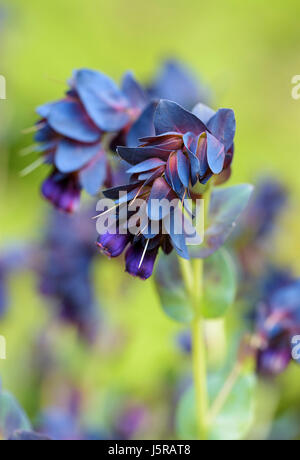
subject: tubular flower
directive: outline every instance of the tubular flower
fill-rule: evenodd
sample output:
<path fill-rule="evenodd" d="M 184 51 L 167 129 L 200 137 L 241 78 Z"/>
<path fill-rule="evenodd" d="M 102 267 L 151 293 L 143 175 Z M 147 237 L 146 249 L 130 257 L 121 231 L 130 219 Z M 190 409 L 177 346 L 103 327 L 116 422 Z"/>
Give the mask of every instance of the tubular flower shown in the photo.
<path fill-rule="evenodd" d="M 124 160 L 133 165 L 144 165 L 143 173 L 154 171 L 150 160 L 160 162 L 163 167 L 163 174 L 167 182 L 178 196 L 182 196 L 199 182 L 205 185 L 212 176 L 217 176 L 216 183 L 221 183 L 229 177 L 233 154 L 233 144 L 235 132 L 235 119 L 233 111 L 229 109 L 220 109 L 216 113 L 211 109 L 201 104 L 196 107 L 193 113 L 187 111 L 174 102 L 163 100 L 158 105 L 154 115 L 154 123 L 155 135 L 141 138 L 139 146 L 131 148 L 123 147 L 118 147 L 118 153 Z"/>
<path fill-rule="evenodd" d="M 80 194 L 82 189 L 86 190 L 90 195 L 96 195 L 104 185 L 109 186 L 111 182 L 111 168 L 108 156 L 103 146 L 104 136 L 116 136 L 120 139 L 126 138 L 134 124 L 148 103 L 148 98 L 130 72 L 124 76 L 121 90 L 108 76 L 92 70 L 83 69 L 74 72 L 73 76 L 69 83 L 70 87 L 64 99 L 41 106 L 36 110 L 42 119 L 37 123 L 35 140 L 38 144 L 37 149 L 43 156 L 46 163 L 53 166 L 53 170 L 42 186 L 42 194 L 57 207 L 67 212 L 72 212 L 76 210 L 80 201 Z"/>
<path fill-rule="evenodd" d="M 186 203 L 185 196 L 198 197 L 192 191 L 197 182 L 206 183 L 213 174 L 220 174 L 226 166 L 226 155 L 228 144 L 232 152 L 235 124 L 233 112 L 229 110 L 222 110 L 213 115 L 210 109 L 202 106 L 202 112 L 208 113 L 211 129 L 219 138 L 215 137 L 204 123 L 195 115 L 185 110 L 175 103 L 168 101 L 160 101 L 154 115 L 155 136 L 141 138 L 141 147 L 119 147 L 118 152 L 122 159 L 132 165 L 128 172 L 131 176 L 129 184 L 107 190 L 103 193 L 107 198 L 115 200 L 120 209 L 120 214 L 127 209 L 129 228 L 127 233 L 120 231 L 123 225 L 122 219 L 119 217 L 117 232 L 101 233 L 97 244 L 105 254 L 111 257 L 117 257 L 127 248 L 125 256 L 126 262 L 126 271 L 145 280 L 152 275 L 154 264 L 160 248 L 168 255 L 173 249 L 183 258 L 189 258 L 187 237 L 193 235 L 193 244 L 201 244 L 202 240 L 193 227 L 191 221 L 184 215 L 183 208 L 192 216 L 193 212 Z M 132 205 L 139 199 L 144 200 L 139 209 L 139 227 L 135 233 L 130 231 L 130 222 Z M 175 200 L 182 205 L 163 209 L 152 206 L 155 202 L 164 200 L 170 203 Z M 120 192 L 126 192 L 126 198 L 118 202 Z M 177 231 L 180 223 L 182 231 Z"/>
<path fill-rule="evenodd" d="M 274 376 L 284 371 L 292 359 L 291 341 L 293 336 L 300 334 L 300 280 L 295 280 L 285 281 L 284 284 L 281 279 L 279 286 L 272 293 L 267 300 L 261 303 L 256 323 L 256 328 L 258 340 L 257 355 L 257 373 L 267 376 Z"/>

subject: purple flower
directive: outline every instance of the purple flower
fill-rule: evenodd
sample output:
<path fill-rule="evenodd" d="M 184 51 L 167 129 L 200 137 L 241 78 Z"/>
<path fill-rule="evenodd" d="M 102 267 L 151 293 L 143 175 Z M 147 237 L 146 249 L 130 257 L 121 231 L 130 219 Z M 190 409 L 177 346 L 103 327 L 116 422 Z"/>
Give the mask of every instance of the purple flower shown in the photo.
<path fill-rule="evenodd" d="M 154 264 L 160 248 L 168 255 L 174 248 L 181 257 L 189 259 L 186 239 L 190 230 L 194 231 L 180 208 L 164 210 L 156 208 L 151 204 L 164 199 L 170 202 L 175 199 L 186 207 L 186 196 L 193 198 L 201 197 L 193 192 L 193 186 L 199 181 L 205 183 L 213 174 L 222 173 L 227 166 L 226 159 L 227 146 L 232 152 L 235 127 L 233 111 L 223 109 L 213 115 L 209 108 L 202 107 L 211 130 L 219 137 L 220 141 L 210 132 L 208 127 L 195 115 L 185 110 L 175 103 L 168 101 L 160 101 L 154 114 L 154 125 L 157 135 L 141 139 L 142 145 L 138 147 L 118 147 L 121 158 L 133 166 L 127 172 L 131 175 L 129 184 L 105 190 L 104 194 L 108 199 L 119 200 L 119 192 L 126 192 L 126 197 L 123 202 L 117 201 L 121 214 L 121 207 L 127 207 L 129 217 L 131 206 L 137 199 L 142 199 L 144 204 L 140 209 L 140 218 L 141 224 L 138 232 L 134 234 L 130 231 L 124 236 L 121 231 L 103 233 L 98 240 L 99 247 L 108 256 L 117 257 L 127 248 L 125 255 L 127 272 L 144 280 L 152 275 Z M 175 231 L 179 221 L 182 225 L 182 232 Z"/>
<path fill-rule="evenodd" d="M 244 215 L 239 224 L 240 232 L 246 235 L 247 241 L 251 240 L 253 243 L 269 236 L 274 229 L 275 223 L 287 202 L 287 192 L 284 186 L 275 179 L 271 178 L 264 178 L 259 181 L 255 188 L 255 192 L 252 199 L 249 204 L 247 211 Z"/>
<path fill-rule="evenodd" d="M 52 173 L 42 186 L 42 192 L 45 198 L 54 204 L 58 208 L 67 212 L 74 212 L 78 207 L 82 188 L 91 195 L 99 193 L 103 185 L 110 186 L 112 177 L 110 161 L 106 152 L 103 147 L 103 136 L 113 136 L 125 143 L 127 135 L 131 135 L 131 129 L 149 102 L 148 97 L 132 75 L 128 73 L 124 76 L 121 89 L 108 77 L 102 73 L 86 69 L 82 69 L 74 72 L 73 76 L 69 83 L 70 87 L 64 99 L 41 106 L 36 111 L 42 118 L 37 124 L 38 131 L 35 136 L 35 141 L 39 143 L 37 149 L 39 153 L 43 155 L 45 162 L 53 166 Z"/>
<path fill-rule="evenodd" d="M 38 274 L 40 278 L 40 289 L 43 295 L 52 300 L 59 316 L 62 320 L 75 325 L 82 336 L 89 340 L 93 340 L 98 328 L 98 310 L 92 282 L 93 261 L 96 254 L 95 246 L 93 242 L 95 238 L 94 227 L 90 213 L 85 211 L 75 216 L 70 216 L 56 212 L 52 214 L 49 220 L 47 232 L 41 251 L 40 262 L 37 267 Z"/>
<path fill-rule="evenodd" d="M 119 147 L 118 152 L 121 157 L 130 164 L 136 166 L 136 170 L 132 169 L 128 172 L 136 172 L 151 173 L 158 164 L 160 168 L 161 176 L 165 176 L 167 182 L 178 196 L 182 196 L 198 182 L 206 184 L 209 179 L 216 175 L 216 182 L 221 183 L 228 179 L 233 157 L 233 144 L 235 132 L 235 119 L 233 111 L 229 109 L 221 109 L 215 112 L 200 103 L 192 114 L 173 102 L 164 100 L 158 104 L 154 116 L 155 135 L 141 138 L 139 147 Z"/>
<path fill-rule="evenodd" d="M 269 297 L 260 304 L 256 325 L 256 329 L 258 341 L 257 360 L 257 373 L 267 376 L 274 376 L 284 371 L 292 359 L 291 348 L 291 340 L 293 336 L 300 334 L 300 280 L 293 280 L 288 283 L 286 282 L 274 289 L 272 293 L 269 292 Z"/>
<path fill-rule="evenodd" d="M 196 104 L 200 102 L 208 104 L 211 99 L 211 94 L 207 87 L 205 87 L 193 73 L 192 71 L 181 63 L 172 59 L 164 62 L 148 91 L 152 98 L 163 99 L 167 99 L 175 102 L 190 111 Z"/>
<path fill-rule="evenodd" d="M 276 223 L 280 215 L 288 201 L 287 192 L 284 186 L 274 178 L 267 177 L 258 181 L 252 197 L 235 230 L 231 239 L 231 244 L 237 252 L 244 276 L 244 283 L 254 283 L 252 278 L 261 277 L 261 273 L 266 271 L 265 266 L 267 250 L 271 249 L 271 239 L 272 235 L 276 230 Z"/>
<path fill-rule="evenodd" d="M 134 439 L 141 427 L 148 417 L 148 413 L 147 409 L 143 406 L 139 405 L 129 405 L 123 413 L 121 413 L 116 421 L 115 426 L 113 430 L 115 439 L 122 440 L 127 440 Z"/>

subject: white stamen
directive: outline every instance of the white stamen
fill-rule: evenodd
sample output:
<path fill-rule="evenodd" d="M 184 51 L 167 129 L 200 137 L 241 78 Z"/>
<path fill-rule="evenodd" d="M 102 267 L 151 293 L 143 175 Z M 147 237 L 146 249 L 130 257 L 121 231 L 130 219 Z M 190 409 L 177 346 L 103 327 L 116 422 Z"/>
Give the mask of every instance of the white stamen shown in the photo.
<path fill-rule="evenodd" d="M 23 129 L 21 132 L 23 134 L 30 134 L 35 132 L 41 129 L 45 126 L 46 126 L 46 123 L 41 123 L 37 124 L 31 127 Z"/>
<path fill-rule="evenodd" d="M 138 267 L 138 269 L 140 269 L 145 257 L 147 250 L 150 240 L 151 239 L 148 239 L 142 255 L 142 257 Z"/>
<path fill-rule="evenodd" d="M 116 204 L 116 205 L 101 213 L 91 218 L 94 220 L 97 219 L 102 216 L 111 211 L 114 209 L 116 209 L 119 205 L 120 204 Z"/>
<path fill-rule="evenodd" d="M 32 153 L 36 152 L 38 146 L 37 144 L 33 144 L 29 146 L 20 150 L 19 152 L 20 156 L 26 156 Z"/>
<path fill-rule="evenodd" d="M 44 163 L 44 159 L 45 158 L 41 157 L 34 162 L 30 165 L 20 172 L 20 176 L 23 177 L 25 177 L 26 176 L 32 172 Z"/>

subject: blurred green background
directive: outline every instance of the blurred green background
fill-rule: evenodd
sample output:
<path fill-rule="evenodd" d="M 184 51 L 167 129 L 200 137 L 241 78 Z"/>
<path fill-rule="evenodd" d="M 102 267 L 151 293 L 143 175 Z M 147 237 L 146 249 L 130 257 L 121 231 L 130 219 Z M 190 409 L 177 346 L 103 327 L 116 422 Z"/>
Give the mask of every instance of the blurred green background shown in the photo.
<path fill-rule="evenodd" d="M 40 197 L 38 191 L 47 168 L 41 167 L 26 178 L 20 178 L 19 173 L 31 160 L 17 155 L 20 150 L 33 142 L 30 136 L 20 132 L 36 122 L 35 107 L 44 102 L 62 97 L 66 81 L 74 68 L 87 67 L 101 70 L 118 80 L 125 70 L 132 69 L 141 81 L 150 81 L 163 57 L 173 56 L 184 61 L 212 88 L 216 106 L 234 108 L 237 119 L 236 153 L 232 183 L 255 180 L 264 173 L 271 173 L 288 185 L 294 202 L 293 210 L 286 214 L 279 243 L 278 257 L 300 274 L 299 241 L 300 220 L 297 199 L 300 189 L 299 173 L 300 161 L 300 101 L 292 100 L 292 76 L 300 73 L 300 3 L 296 0 L 265 2 L 257 0 L 213 0 L 209 2 L 198 0 L 153 0 L 149 2 L 138 0 L 54 0 L 41 2 L 37 0 L 8 0 L 0 2 L 6 14 L 0 42 L 0 71 L 7 79 L 7 101 L 0 101 L 0 220 L 1 224 L 0 247 L 15 241 L 39 238 L 39 228 L 49 207 Z M 97 291 L 114 327 L 125 326 L 128 337 L 126 346 L 117 353 L 102 354 L 79 343 L 71 330 L 64 330 L 53 345 L 58 353 L 62 373 L 78 381 L 85 388 L 99 388 L 101 398 L 109 391 L 122 391 L 131 393 L 142 400 L 165 396 L 162 382 L 171 380 L 179 365 L 188 366 L 174 346 L 174 334 L 180 328 L 165 316 L 160 309 L 152 284 L 119 277 L 120 268 L 117 263 L 102 260 L 95 274 Z M 30 415 L 34 416 L 42 396 L 34 392 L 30 354 L 35 332 L 48 323 L 49 313 L 35 292 L 35 281 L 29 274 L 13 280 L 12 288 L 13 298 L 8 316 L 0 325 L 0 333 L 7 337 L 8 359 L 0 362 L 0 373 L 4 386 L 16 395 Z"/>

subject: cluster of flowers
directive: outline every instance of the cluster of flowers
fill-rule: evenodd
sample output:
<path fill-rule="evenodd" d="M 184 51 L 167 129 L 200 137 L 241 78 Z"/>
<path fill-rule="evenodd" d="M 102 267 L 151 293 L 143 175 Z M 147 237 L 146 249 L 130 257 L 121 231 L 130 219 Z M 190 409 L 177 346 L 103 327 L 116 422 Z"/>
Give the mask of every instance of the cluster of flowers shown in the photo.
<path fill-rule="evenodd" d="M 149 124 L 156 102 L 159 98 L 171 96 L 171 99 L 189 107 L 196 104 L 200 100 L 205 100 L 204 90 L 187 70 L 175 61 L 167 61 L 161 71 L 149 88 L 142 88 L 131 73 L 125 74 L 120 88 L 108 77 L 102 73 L 86 69 L 75 71 L 69 83 L 69 89 L 62 100 L 40 106 L 37 111 L 41 118 L 36 127 L 35 141 L 38 143 L 37 150 L 48 164 L 52 165 L 51 175 L 43 182 L 42 191 L 45 197 L 61 210 L 71 213 L 78 208 L 82 188 L 92 195 L 98 194 L 103 185 L 109 185 L 113 182 L 112 163 L 114 156 L 108 153 L 115 150 L 116 145 L 131 145 L 136 143 L 136 133 L 142 128 L 140 119 L 144 120 L 149 116 Z M 148 135 L 148 131 L 142 134 Z"/>
<path fill-rule="evenodd" d="M 42 186 L 43 195 L 57 207 L 68 212 L 73 212 L 78 206 L 82 187 L 94 196 L 106 185 L 116 185 L 103 192 L 105 196 L 115 200 L 119 208 L 125 205 L 130 213 L 130 206 L 137 199 L 143 199 L 146 204 L 154 200 L 179 198 L 185 208 L 185 198 L 197 199 L 202 197 L 204 189 L 210 180 L 219 185 L 229 179 L 234 148 L 235 118 L 231 109 L 221 109 L 216 112 L 200 102 L 190 112 L 178 104 L 175 100 L 190 108 L 201 96 L 190 76 L 174 63 L 169 63 L 150 89 L 143 89 L 129 72 L 125 75 L 120 89 L 106 76 L 98 72 L 83 69 L 75 72 L 69 83 L 70 88 L 63 100 L 42 106 L 37 110 L 41 117 L 35 138 L 40 144 L 39 149 L 47 163 L 53 165 L 53 171 Z M 160 247 L 168 255 L 174 248 L 181 257 L 189 258 L 185 233 L 178 235 L 174 230 L 174 225 L 166 226 L 166 216 L 158 215 L 146 205 L 145 210 L 148 224 L 133 236 L 130 232 L 125 235 L 118 230 L 113 235 L 109 230 L 98 238 L 98 246 L 108 257 L 117 257 L 126 250 L 126 271 L 145 280 L 151 276 L 155 260 Z M 129 183 L 113 180 L 110 151 L 117 147 L 117 154 L 128 164 Z M 120 192 L 127 192 L 126 201 L 118 202 Z M 156 230 L 153 234 L 151 221 L 157 221 Z M 173 100 L 160 99 L 167 96 Z"/>

